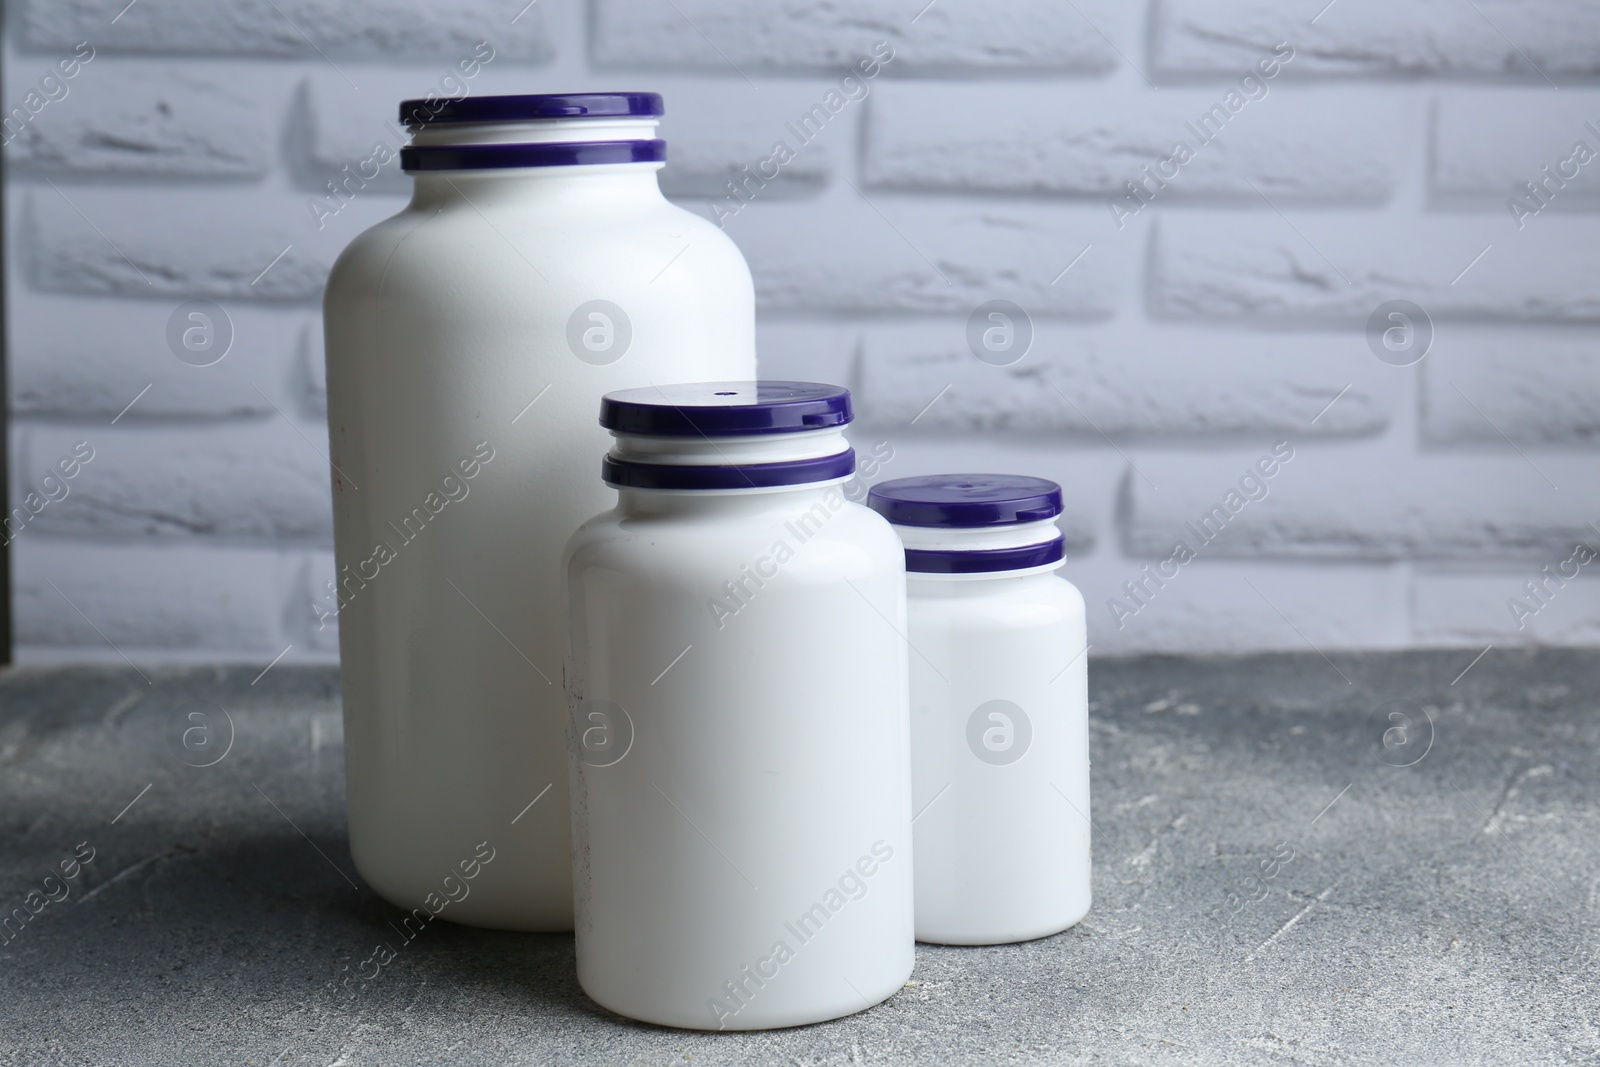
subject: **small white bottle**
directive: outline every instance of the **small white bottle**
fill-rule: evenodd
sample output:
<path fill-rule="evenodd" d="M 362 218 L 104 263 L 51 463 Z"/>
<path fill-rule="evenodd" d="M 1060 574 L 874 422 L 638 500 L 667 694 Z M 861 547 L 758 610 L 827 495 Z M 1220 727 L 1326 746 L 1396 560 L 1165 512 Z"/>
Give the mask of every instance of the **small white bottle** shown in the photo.
<path fill-rule="evenodd" d="M 399 157 L 415 188 L 406 209 L 357 236 L 337 261 L 327 282 L 324 315 L 337 577 L 317 613 L 339 621 L 350 847 L 360 873 L 376 892 L 403 909 L 418 906 L 485 840 L 499 857 L 442 917 L 477 926 L 546 931 L 571 929 L 570 839 L 565 784 L 563 548 L 578 524 L 611 501 L 589 463 L 607 441 L 593 414 L 605 392 L 657 382 L 748 376 L 755 373 L 753 293 L 749 271 L 730 239 L 713 225 L 665 200 L 657 183 L 666 147 L 655 135 L 663 101 L 654 93 L 577 93 L 411 100 L 400 106 L 412 138 Z"/>
<path fill-rule="evenodd" d="M 890 520 L 906 547 L 912 715 L 916 932 L 919 941 L 961 945 L 1012 943 L 1054 934 L 1077 923 L 1091 903 L 1090 811 L 1085 607 L 1078 589 L 1055 573 L 1063 558 L 1063 540 L 1054 520 L 1062 510 L 1060 486 L 1048 480 L 1020 476 L 955 474 L 889 480 L 871 488 L 868 505 Z"/>
<path fill-rule="evenodd" d="M 600 1005 L 636 1019 L 682 1028 L 751 1030 L 819 1022 L 865 1009 L 900 990 L 914 962 L 910 784 L 903 550 L 887 522 L 843 493 L 855 459 L 841 431 L 852 415 L 846 389 L 808 383 L 743 381 L 625 390 L 605 397 L 600 421 L 616 439 L 602 473 L 618 493 L 617 506 L 582 525 L 567 547 L 570 649 L 567 673 L 578 977 L 583 988 Z"/>

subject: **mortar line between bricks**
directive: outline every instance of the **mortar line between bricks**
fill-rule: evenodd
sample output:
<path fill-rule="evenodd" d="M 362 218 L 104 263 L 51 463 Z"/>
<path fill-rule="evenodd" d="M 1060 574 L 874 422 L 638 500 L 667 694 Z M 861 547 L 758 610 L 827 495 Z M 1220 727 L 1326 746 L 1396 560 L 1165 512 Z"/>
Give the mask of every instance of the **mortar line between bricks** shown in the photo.
<path fill-rule="evenodd" d="M 45 175 L 44 179 L 81 218 L 131 267 L 135 270 L 147 285 L 153 285 L 151 279 L 88 217 L 56 184 Z"/>
<path fill-rule="evenodd" d="M 1492 247 L 1492 243 L 1486 245 L 1484 249 L 1451 281 L 1450 286 L 1454 286 L 1475 266 Z"/>
<path fill-rule="evenodd" d="M 1092 248 L 1092 244 L 1087 244 L 1070 263 L 1059 272 L 1049 285 L 1053 286 L 1085 256 Z"/>
<path fill-rule="evenodd" d="M 1154 489 L 1159 491 L 1159 486 L 1154 483 L 1104 431 L 1100 430 L 1080 407 L 1066 395 L 1054 381 L 1047 379 L 1052 388 L 1083 418 L 1085 422 L 1111 446 L 1129 465 L 1144 480 Z"/>
<path fill-rule="evenodd" d="M 917 246 L 869 199 L 855 183 L 841 175 L 841 179 L 854 190 L 861 199 L 914 251 L 929 264 L 947 285 L 953 285 L 949 277 Z"/>
<path fill-rule="evenodd" d="M 250 284 L 251 288 L 262 279 L 292 248 L 292 241 L 282 250 L 273 259 L 252 281 Z"/>
<path fill-rule="evenodd" d="M 908 425 L 913 425 L 955 384 L 951 382 L 946 384 L 924 408 L 919 411 L 913 418 Z"/>
<path fill-rule="evenodd" d="M 1131 68 L 1135 70 L 1151 89 L 1157 89 L 1156 85 L 1142 69 L 1131 61 L 1104 32 L 1083 13 L 1072 0 L 1066 0 L 1067 3 L 1091 29 L 1105 40 L 1108 46 Z"/>
<path fill-rule="evenodd" d="M 1341 389 L 1337 395 L 1325 405 L 1311 421 L 1312 426 L 1353 387 L 1354 383 L 1352 382 Z"/>
<path fill-rule="evenodd" d="M 1451 386 L 1506 442 L 1533 469 L 1555 490 L 1559 492 L 1559 487 L 1535 465 L 1522 449 L 1513 442 L 1488 416 L 1485 412 L 1452 381 Z"/>
<path fill-rule="evenodd" d="M 759 88 L 727 55 L 694 21 L 690 19 L 673 0 L 666 0 L 669 4 L 719 55 L 733 69 L 754 89 L 759 92 Z"/>
<path fill-rule="evenodd" d="M 329 64 L 352 89 L 359 92 L 359 88 L 344 73 L 308 35 L 286 15 L 274 0 L 268 0 L 271 6 L 306 42 L 312 48 Z"/>
<path fill-rule="evenodd" d="M 115 425 L 134 405 L 155 383 L 151 382 L 146 385 L 111 421 L 110 425 Z"/>
<path fill-rule="evenodd" d="M 1488 17 L 1474 0 L 1467 1 L 1481 17 L 1509 44 L 1516 50 L 1529 65 L 1533 69 L 1554 89 L 1559 90 L 1559 86 L 1552 80 L 1529 58 L 1527 54 Z"/>

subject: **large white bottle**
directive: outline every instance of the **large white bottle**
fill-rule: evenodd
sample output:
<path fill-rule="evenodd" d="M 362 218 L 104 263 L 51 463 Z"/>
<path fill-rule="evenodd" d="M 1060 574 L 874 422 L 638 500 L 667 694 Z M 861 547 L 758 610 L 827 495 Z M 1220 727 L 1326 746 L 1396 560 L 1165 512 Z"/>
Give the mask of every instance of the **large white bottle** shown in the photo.
<path fill-rule="evenodd" d="M 712 224 L 665 201 L 656 183 L 665 145 L 654 137 L 662 100 L 649 92 L 486 97 L 401 104 L 413 135 L 401 161 L 416 183 L 407 209 L 358 236 L 332 268 L 324 308 L 337 571 L 336 605 L 340 624 L 350 845 L 359 872 L 376 891 L 398 906 L 473 925 L 547 931 L 571 929 L 572 911 L 562 660 L 565 632 L 560 553 L 579 523 L 613 503 L 597 467 L 609 439 L 594 417 L 603 393 L 660 383 L 755 377 L 753 290 L 748 268 L 730 240 Z"/>

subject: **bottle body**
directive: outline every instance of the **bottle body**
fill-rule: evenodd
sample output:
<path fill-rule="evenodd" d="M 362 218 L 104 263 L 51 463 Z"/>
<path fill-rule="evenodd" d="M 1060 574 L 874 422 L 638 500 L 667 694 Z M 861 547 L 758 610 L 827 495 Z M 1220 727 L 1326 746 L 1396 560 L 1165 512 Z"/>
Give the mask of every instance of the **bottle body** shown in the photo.
<path fill-rule="evenodd" d="M 717 229 L 661 199 L 651 163 L 424 174 L 407 209 L 361 235 L 341 256 L 329 279 L 324 310 L 337 579 L 345 725 L 350 841 L 355 863 L 372 887 L 396 905 L 412 908 L 483 841 L 497 857 L 444 917 L 475 925 L 528 930 L 570 929 L 571 896 L 564 746 L 562 548 L 577 525 L 610 501 L 595 473 L 606 435 L 594 423 L 594 408 L 606 390 L 658 381 L 753 374 L 753 303 L 748 271 L 737 251 Z"/>
<path fill-rule="evenodd" d="M 918 814 L 915 826 L 916 937 L 922 941 L 960 945 L 1001 944 L 1047 936 L 1072 926 L 1089 911 L 1091 896 L 1086 611 L 1079 590 L 1055 574 L 1064 559 L 1064 538 L 1055 523 L 1063 508 L 1062 487 L 1049 479 L 1009 474 L 936 474 L 894 479 L 871 487 L 868 505 L 889 520 L 904 545 L 908 574 L 908 640 L 911 647 L 913 783 Z"/>
<path fill-rule="evenodd" d="M 623 493 L 618 508 L 584 524 L 569 548 L 574 859 L 578 977 L 591 998 L 619 1013 L 663 1025 L 704 1029 L 758 1029 L 816 1022 L 864 1010 L 900 989 L 913 967 L 912 859 L 903 558 L 891 527 L 832 485 L 755 493 Z"/>
<path fill-rule="evenodd" d="M 1085 613 L 1082 597 L 1070 583 L 1048 572 L 1019 577 L 949 578 L 914 574 L 908 584 L 908 638 L 921 655 L 911 656 L 913 782 L 919 816 L 915 828 L 917 939 L 941 944 L 999 944 L 1047 936 L 1074 925 L 1090 907 L 1090 810 Z"/>

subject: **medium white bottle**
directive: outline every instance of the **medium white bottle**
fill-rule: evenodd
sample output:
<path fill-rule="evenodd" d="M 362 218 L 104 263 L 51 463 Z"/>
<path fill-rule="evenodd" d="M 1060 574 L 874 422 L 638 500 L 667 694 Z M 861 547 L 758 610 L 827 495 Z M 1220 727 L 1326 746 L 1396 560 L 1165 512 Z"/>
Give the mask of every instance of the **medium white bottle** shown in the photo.
<path fill-rule="evenodd" d="M 1055 573 L 1063 558 L 1063 540 L 1054 520 L 1062 510 L 1060 486 L 1044 479 L 999 475 L 940 475 L 884 481 L 870 489 L 868 504 L 893 523 L 905 546 L 908 578 L 915 839 L 916 932 L 918 940 L 946 944 L 999 944 L 1039 938 L 1071 927 L 1087 913 L 1091 901 L 1090 810 L 1085 607 L 1078 589 Z"/>
<path fill-rule="evenodd" d="M 754 375 L 753 288 L 743 257 L 719 229 L 664 200 L 656 183 L 665 147 L 654 136 L 662 101 L 653 93 L 473 98 L 401 104 L 413 138 L 400 157 L 416 184 L 406 209 L 355 238 L 332 269 L 324 305 L 337 574 L 322 611 L 338 614 L 341 645 L 350 842 L 356 865 L 371 887 L 398 906 L 414 908 L 485 841 L 497 857 L 443 916 L 472 925 L 551 931 L 571 928 L 570 846 L 564 747 L 562 547 L 580 522 L 611 502 L 592 465 L 608 440 L 593 418 L 602 393 L 651 382 Z"/>
<path fill-rule="evenodd" d="M 831 385 L 744 381 L 629 390 L 605 398 L 601 421 L 616 437 L 603 476 L 618 492 L 617 506 L 583 525 L 568 546 L 571 643 L 569 687 L 577 968 L 581 986 L 600 1005 L 636 1019 L 683 1028 L 748 1030 L 812 1023 L 860 1011 L 897 992 L 911 972 L 914 958 L 910 787 L 903 552 L 888 523 L 841 491 L 855 464 L 841 428 L 850 420 L 849 393 Z"/>

